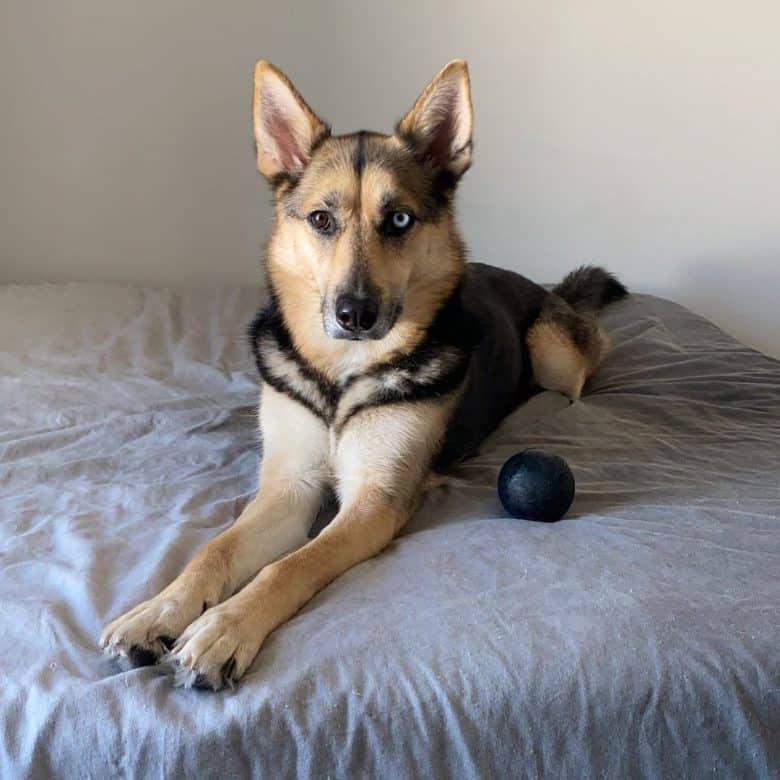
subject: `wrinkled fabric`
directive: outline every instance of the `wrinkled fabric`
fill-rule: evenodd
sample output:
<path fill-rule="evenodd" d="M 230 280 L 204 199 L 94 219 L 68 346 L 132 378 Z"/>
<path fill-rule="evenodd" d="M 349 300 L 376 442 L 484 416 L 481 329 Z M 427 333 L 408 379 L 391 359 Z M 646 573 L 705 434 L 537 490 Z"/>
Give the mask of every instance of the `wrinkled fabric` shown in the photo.
<path fill-rule="evenodd" d="M 402 535 L 384 553 L 344 574 L 269 638 L 243 681 L 234 691 L 216 694 L 177 689 L 155 668 L 122 672 L 100 653 L 96 643 L 103 624 L 167 584 L 201 545 L 232 523 L 255 489 L 260 446 L 255 423 L 256 382 L 244 331 L 263 295 L 255 289 L 176 291 L 109 285 L 66 285 L 0 287 L 0 776 L 188 776 L 473 777 L 780 776 L 780 363 L 739 344 L 707 321 L 673 303 L 635 295 L 603 314 L 614 348 L 579 402 L 545 392 L 509 417 L 476 457 L 459 468 L 455 484 L 433 491 Z M 544 448 L 568 459 L 577 480 L 577 498 L 566 519 L 550 526 L 507 518 L 498 503 L 494 480 L 505 459 L 526 447 Z"/>

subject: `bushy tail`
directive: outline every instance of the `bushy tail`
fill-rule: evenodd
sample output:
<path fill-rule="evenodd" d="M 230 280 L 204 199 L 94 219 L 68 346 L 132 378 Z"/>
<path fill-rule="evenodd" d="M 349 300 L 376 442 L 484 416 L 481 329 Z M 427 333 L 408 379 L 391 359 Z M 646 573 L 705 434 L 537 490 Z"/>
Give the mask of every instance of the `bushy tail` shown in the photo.
<path fill-rule="evenodd" d="M 627 288 L 612 274 L 599 267 L 593 266 L 582 266 L 567 275 L 558 285 L 553 288 L 553 292 L 565 300 L 576 310 L 582 312 L 595 312 L 612 302 L 624 298 L 628 293 Z"/>

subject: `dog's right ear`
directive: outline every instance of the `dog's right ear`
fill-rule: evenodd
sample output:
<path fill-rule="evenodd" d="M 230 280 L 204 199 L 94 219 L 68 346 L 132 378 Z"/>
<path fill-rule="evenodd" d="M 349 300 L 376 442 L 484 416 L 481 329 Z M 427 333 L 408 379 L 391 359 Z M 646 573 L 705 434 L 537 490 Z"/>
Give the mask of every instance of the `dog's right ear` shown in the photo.
<path fill-rule="evenodd" d="M 256 145 L 258 170 L 272 181 L 281 177 L 294 177 L 301 173 L 309 159 L 311 150 L 315 143 L 330 132 L 329 127 L 316 116 L 286 76 L 269 62 L 262 60 L 256 64 L 254 73 L 253 122 Z"/>

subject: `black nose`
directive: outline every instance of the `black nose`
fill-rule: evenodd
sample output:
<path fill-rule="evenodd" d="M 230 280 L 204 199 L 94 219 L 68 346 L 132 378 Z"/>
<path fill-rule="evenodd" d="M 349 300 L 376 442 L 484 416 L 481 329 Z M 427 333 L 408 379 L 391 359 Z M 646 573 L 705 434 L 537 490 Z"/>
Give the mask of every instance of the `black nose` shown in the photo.
<path fill-rule="evenodd" d="M 361 332 L 370 330 L 376 324 L 378 312 L 378 306 L 373 300 L 366 298 L 359 298 L 348 295 L 341 295 L 336 302 L 336 318 L 340 326 L 346 330 L 353 332 Z"/>

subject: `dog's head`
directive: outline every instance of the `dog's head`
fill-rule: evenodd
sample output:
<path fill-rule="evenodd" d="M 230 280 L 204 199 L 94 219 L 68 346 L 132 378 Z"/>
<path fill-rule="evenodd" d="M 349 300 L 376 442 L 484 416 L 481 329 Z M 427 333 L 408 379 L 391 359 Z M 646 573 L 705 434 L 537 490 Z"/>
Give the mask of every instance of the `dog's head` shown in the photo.
<path fill-rule="evenodd" d="M 274 187 L 277 217 L 268 252 L 268 269 L 272 283 L 287 312 L 312 327 L 315 317 L 322 333 L 331 339 L 382 340 L 401 323 L 425 327 L 437 306 L 457 283 L 463 265 L 463 248 L 454 223 L 451 206 L 456 184 L 471 162 L 472 113 L 467 63 L 454 60 L 441 70 L 390 135 L 365 132 L 333 137 L 327 124 L 316 116 L 282 72 L 263 60 L 255 68 L 253 114 L 258 168 Z"/>

